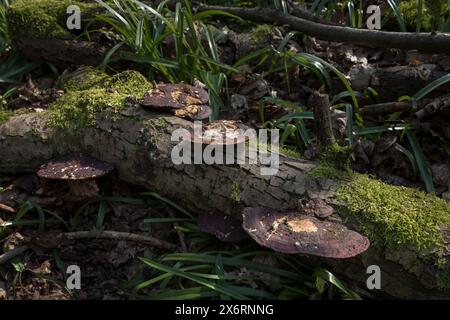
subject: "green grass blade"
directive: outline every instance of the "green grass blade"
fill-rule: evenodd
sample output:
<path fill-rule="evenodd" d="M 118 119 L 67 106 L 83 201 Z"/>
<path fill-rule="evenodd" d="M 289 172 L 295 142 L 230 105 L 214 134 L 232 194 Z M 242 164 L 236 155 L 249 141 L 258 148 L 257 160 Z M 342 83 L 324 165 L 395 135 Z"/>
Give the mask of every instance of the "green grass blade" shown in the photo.
<path fill-rule="evenodd" d="M 450 74 L 447 74 L 432 82 L 423 88 L 412 97 L 413 105 L 416 106 L 416 103 L 436 89 L 445 84 L 449 82 L 450 82 Z"/>
<path fill-rule="evenodd" d="M 413 152 L 421 178 L 425 185 L 427 192 L 433 194 L 435 193 L 434 183 L 430 174 L 430 170 L 426 159 L 414 133 L 410 130 L 406 130 L 406 134 L 413 150 Z"/>
<path fill-rule="evenodd" d="M 410 162 L 413 169 L 413 172 L 414 176 L 417 176 L 418 170 L 414 155 L 407 149 L 405 148 L 401 145 L 397 143 L 395 145 L 395 149 L 400 152 L 404 154 L 408 159 Z"/>
<path fill-rule="evenodd" d="M 423 0 L 417 0 L 417 9 L 416 32 L 420 32 L 422 23 L 423 5 Z"/>
<path fill-rule="evenodd" d="M 386 0 L 393 11 L 396 18 L 401 31 L 403 32 L 407 32 L 407 30 L 403 14 L 401 13 L 395 0 Z"/>
<path fill-rule="evenodd" d="M 98 213 L 97 217 L 96 228 L 98 229 L 102 229 L 103 227 L 105 217 L 108 206 L 108 203 L 105 201 L 101 201 L 99 205 Z"/>
<path fill-rule="evenodd" d="M 146 195 L 151 196 L 171 206 L 179 211 L 183 213 L 192 219 L 194 219 L 194 217 L 186 210 L 180 206 L 168 199 L 162 196 L 155 192 L 144 192 L 146 193 L 141 193 L 141 195 Z"/>
<path fill-rule="evenodd" d="M 195 287 L 191 288 L 172 290 L 168 290 L 154 294 L 149 295 L 149 299 L 154 300 L 189 300 L 207 298 L 215 298 L 219 296 L 219 293 L 214 290 L 204 287 Z"/>
<path fill-rule="evenodd" d="M 354 144 L 353 131 L 353 107 L 351 104 L 347 104 L 345 105 L 346 109 L 346 114 L 347 128 L 347 134 L 349 141 L 349 145 L 351 148 Z"/>
<path fill-rule="evenodd" d="M 202 278 L 193 275 L 187 272 L 184 272 L 178 269 L 173 268 L 169 267 L 147 258 L 139 257 L 140 260 L 149 266 L 153 268 L 162 272 L 171 273 L 177 276 L 190 280 L 208 288 L 229 296 L 235 299 L 242 300 L 247 300 L 247 297 L 228 288 Z"/>

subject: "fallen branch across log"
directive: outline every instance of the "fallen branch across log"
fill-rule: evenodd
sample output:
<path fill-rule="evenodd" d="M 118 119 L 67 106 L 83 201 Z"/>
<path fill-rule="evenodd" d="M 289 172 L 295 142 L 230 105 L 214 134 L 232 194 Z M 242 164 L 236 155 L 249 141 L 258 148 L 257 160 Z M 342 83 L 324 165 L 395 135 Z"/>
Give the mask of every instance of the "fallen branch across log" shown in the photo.
<path fill-rule="evenodd" d="M 363 29 L 359 29 L 320 23 L 270 9 L 250 8 L 242 8 L 218 6 L 212 6 L 201 4 L 197 4 L 197 12 L 213 10 L 220 10 L 240 17 L 244 19 L 260 23 L 287 25 L 293 30 L 298 31 L 317 38 L 323 40 L 338 42 L 350 43 L 375 47 L 394 48 L 409 50 L 415 49 L 427 52 L 437 53 L 438 52 L 446 53 L 450 52 L 450 35 L 441 33 L 419 33 L 391 32 Z"/>
<path fill-rule="evenodd" d="M 403 101 L 401 102 L 390 102 L 368 105 L 361 107 L 360 112 L 362 116 L 373 116 L 378 115 L 389 114 L 397 112 L 407 112 L 412 111 L 413 107 L 412 103 L 409 101 Z M 414 114 L 419 120 L 427 116 L 430 116 L 440 112 L 447 113 L 450 105 L 450 98 L 447 96 L 437 98 L 433 99 L 429 99 L 421 101 L 417 106 L 417 110 Z"/>

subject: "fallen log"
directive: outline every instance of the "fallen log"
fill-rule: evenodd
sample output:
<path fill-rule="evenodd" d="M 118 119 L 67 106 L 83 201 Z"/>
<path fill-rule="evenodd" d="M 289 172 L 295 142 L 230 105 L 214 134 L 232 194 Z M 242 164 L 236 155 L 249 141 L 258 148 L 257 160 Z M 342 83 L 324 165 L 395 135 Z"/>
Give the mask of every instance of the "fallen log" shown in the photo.
<path fill-rule="evenodd" d="M 81 30 L 71 30 L 67 29 L 66 22 L 69 16 L 67 12 L 68 7 L 75 4 L 81 8 L 81 24 L 84 29 L 91 17 L 101 9 L 97 4 L 78 1 L 58 0 L 34 1 L 28 1 L 20 0 L 12 3 L 6 12 L 6 19 L 8 22 L 8 29 L 14 48 L 25 58 L 33 61 L 40 60 L 52 63 L 61 68 L 67 68 L 75 66 L 88 65 L 98 66 L 103 60 L 110 47 L 102 44 L 97 41 L 90 41 L 77 39 Z"/>
<path fill-rule="evenodd" d="M 328 221 L 339 223 L 368 237 L 372 244 L 367 251 L 356 257 L 342 260 L 324 259 L 319 260 L 333 266 L 335 272 L 365 285 L 367 277 L 366 268 L 371 265 L 378 265 L 381 269 L 381 290 L 385 295 L 401 298 L 450 298 L 448 287 L 450 276 L 449 247 L 450 205 L 443 200 L 414 189 L 389 186 L 379 181 L 363 175 L 346 175 L 327 165 L 301 160 L 295 160 L 281 155 L 277 170 L 270 175 L 262 175 L 263 165 L 250 163 L 226 165 L 214 164 L 174 164 L 171 158 L 175 146 L 179 145 L 179 141 L 172 141 L 172 133 L 178 129 L 192 130 L 193 123 L 180 118 L 147 111 L 136 104 L 129 104 L 129 95 L 122 102 L 117 96 L 117 91 L 105 90 L 110 96 L 98 98 L 100 90 L 92 79 L 85 77 L 93 85 L 86 89 L 66 93 L 49 111 L 15 116 L 0 126 L 0 173 L 16 174 L 24 172 L 36 172 L 41 165 L 54 158 L 80 151 L 114 165 L 120 179 L 162 194 L 190 210 L 195 214 L 216 212 L 232 215 L 241 219 L 244 207 L 265 207 L 274 209 L 304 212 L 309 202 L 319 199 L 335 208 L 335 213 L 328 217 Z M 65 108 L 63 102 L 70 104 L 67 115 L 84 115 L 90 112 L 89 121 L 80 123 L 79 117 L 60 117 Z M 69 121 L 74 123 L 55 123 L 55 114 L 57 119 Z M 118 76 L 126 88 L 124 73 Z M 91 105 L 86 106 L 85 100 L 98 105 L 96 109 Z M 78 75 L 77 84 L 81 86 L 82 79 Z M 107 80 L 109 88 L 114 82 Z M 266 155 L 278 155 L 260 151 Z"/>

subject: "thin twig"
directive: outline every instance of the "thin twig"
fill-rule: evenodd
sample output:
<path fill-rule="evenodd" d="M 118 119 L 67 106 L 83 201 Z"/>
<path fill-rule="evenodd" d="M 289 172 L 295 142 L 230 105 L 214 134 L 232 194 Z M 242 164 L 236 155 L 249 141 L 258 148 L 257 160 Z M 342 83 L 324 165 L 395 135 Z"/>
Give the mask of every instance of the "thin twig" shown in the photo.
<path fill-rule="evenodd" d="M 16 211 L 13 208 L 1 203 L 0 204 L 0 210 L 6 211 L 8 212 L 13 213 Z"/>
<path fill-rule="evenodd" d="M 362 116 L 370 116 L 382 114 L 387 114 L 397 112 L 406 112 L 411 110 L 412 104 L 409 102 L 385 102 L 387 103 L 382 103 L 370 105 L 367 105 L 363 107 L 361 107 L 360 112 Z"/>
<path fill-rule="evenodd" d="M 63 233 L 62 236 L 65 238 L 73 240 L 78 239 L 97 239 L 118 240 L 129 241 L 147 244 L 151 246 L 166 250 L 173 250 L 177 247 L 173 244 L 153 237 L 129 233 L 125 232 L 111 231 L 80 231 L 76 232 Z"/>
<path fill-rule="evenodd" d="M 1 265 L 6 262 L 21 254 L 27 250 L 29 248 L 26 246 L 15 247 L 14 249 L 4 253 L 5 254 L 0 255 L 0 265 Z"/>

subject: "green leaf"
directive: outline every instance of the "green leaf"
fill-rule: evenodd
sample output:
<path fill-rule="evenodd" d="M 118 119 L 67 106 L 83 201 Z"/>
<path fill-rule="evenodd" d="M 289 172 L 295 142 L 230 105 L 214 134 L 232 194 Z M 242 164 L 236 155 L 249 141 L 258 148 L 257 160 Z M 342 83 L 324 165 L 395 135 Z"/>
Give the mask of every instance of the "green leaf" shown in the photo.
<path fill-rule="evenodd" d="M 151 196 L 171 206 L 179 211 L 183 213 L 192 219 L 194 219 L 194 217 L 186 210 L 180 206 L 168 199 L 162 196 L 155 192 L 144 192 L 146 193 L 141 193 L 141 195 L 146 195 Z"/>
<path fill-rule="evenodd" d="M 403 15 L 400 11 L 395 0 L 387 0 L 389 5 L 393 11 L 396 18 L 401 31 L 403 32 L 407 32 L 407 30 L 405 22 Z"/>
<path fill-rule="evenodd" d="M 332 284 L 336 287 L 342 292 L 344 293 L 344 295 L 351 299 L 360 299 L 360 297 L 355 293 L 346 288 L 346 286 L 330 272 L 329 271 L 322 268 L 317 268 L 315 272 L 314 273 L 317 278 L 318 279 L 322 279 Z M 319 287 L 322 291 L 318 291 L 323 293 L 323 284 L 322 283 Z"/>
<path fill-rule="evenodd" d="M 416 103 L 430 93 L 441 86 L 449 82 L 450 82 L 450 74 L 447 74 L 434 81 L 423 88 L 412 97 L 412 100 L 414 109 L 417 107 Z"/>
<path fill-rule="evenodd" d="M 199 277 L 183 271 L 179 269 L 169 267 L 147 258 L 139 257 L 140 260 L 149 266 L 162 272 L 170 273 L 175 275 L 195 282 L 210 289 L 214 290 L 218 292 L 229 296 L 235 299 L 245 300 L 249 298 L 227 287 Z"/>
<path fill-rule="evenodd" d="M 402 153 L 407 157 L 410 162 L 413 169 L 413 173 L 415 177 L 416 176 L 418 172 L 417 163 L 416 163 L 414 155 L 407 149 L 405 148 L 401 145 L 397 143 L 395 145 L 395 149 Z"/>
<path fill-rule="evenodd" d="M 101 201 L 99 205 L 98 213 L 97 216 L 96 229 L 102 229 L 103 227 L 105 216 L 108 206 L 108 202 L 106 201 Z"/>
<path fill-rule="evenodd" d="M 346 110 L 347 128 L 347 134 L 349 141 L 349 146 L 351 146 L 351 148 L 354 144 L 353 133 L 353 108 L 351 104 L 346 104 Z"/>
<path fill-rule="evenodd" d="M 222 16 L 229 17 L 237 20 L 243 22 L 241 21 L 245 21 L 240 17 L 235 15 L 224 11 L 218 10 L 207 10 L 196 14 L 195 13 L 194 20 L 203 20 L 217 15 Z"/>
<path fill-rule="evenodd" d="M 412 148 L 417 165 L 419 171 L 423 182 L 424 182 L 427 192 L 433 194 L 435 193 L 434 183 L 430 174 L 430 170 L 426 159 L 414 133 L 410 130 L 407 130 L 406 133 Z"/>

